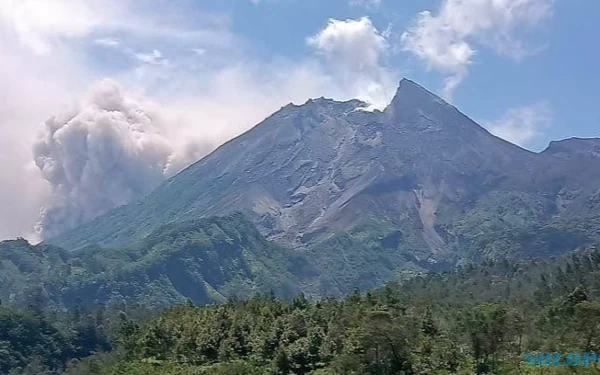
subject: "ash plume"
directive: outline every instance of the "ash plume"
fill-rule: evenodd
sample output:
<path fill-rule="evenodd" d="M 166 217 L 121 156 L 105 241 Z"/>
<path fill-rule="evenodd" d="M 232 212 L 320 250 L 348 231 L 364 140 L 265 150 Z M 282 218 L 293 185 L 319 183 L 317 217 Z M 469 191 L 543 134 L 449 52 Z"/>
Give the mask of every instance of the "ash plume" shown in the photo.
<path fill-rule="evenodd" d="M 61 233 L 104 213 L 114 207 L 125 204 L 136 198 L 147 194 L 168 176 L 177 172 L 205 151 L 200 144 L 177 145 L 169 137 L 169 123 L 159 114 L 160 110 L 154 103 L 137 101 L 128 96 L 113 80 L 103 80 L 96 84 L 76 109 L 51 117 L 46 121 L 42 134 L 33 147 L 34 159 L 44 178 L 51 185 L 52 193 L 41 211 L 36 229 L 44 239 Z"/>

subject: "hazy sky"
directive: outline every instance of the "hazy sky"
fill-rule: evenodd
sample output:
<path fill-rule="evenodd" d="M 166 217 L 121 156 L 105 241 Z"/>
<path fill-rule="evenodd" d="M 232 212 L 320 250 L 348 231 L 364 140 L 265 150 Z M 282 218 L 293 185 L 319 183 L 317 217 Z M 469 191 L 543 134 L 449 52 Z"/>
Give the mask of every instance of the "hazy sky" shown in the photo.
<path fill-rule="evenodd" d="M 576 136 L 599 136 L 600 112 L 595 108 L 600 97 L 597 49 L 599 2 L 594 0 L 143 0 L 0 0 L 0 167 L 3 171 L 0 192 L 0 239 L 24 235 L 32 239 L 57 233 L 150 191 L 156 184 L 289 102 L 304 103 L 309 97 L 360 98 L 382 109 L 390 99 L 403 75 L 438 93 L 495 134 L 535 151 L 545 148 L 550 140 Z"/>

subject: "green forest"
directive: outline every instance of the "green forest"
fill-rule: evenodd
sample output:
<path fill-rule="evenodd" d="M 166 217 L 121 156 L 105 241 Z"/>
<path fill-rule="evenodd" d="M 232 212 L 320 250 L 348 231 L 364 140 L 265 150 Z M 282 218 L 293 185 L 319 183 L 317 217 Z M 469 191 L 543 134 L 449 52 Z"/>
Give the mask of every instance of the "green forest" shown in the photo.
<path fill-rule="evenodd" d="M 15 374 L 369 374 L 598 374 L 600 369 L 594 361 L 587 366 L 555 367 L 532 365 L 526 359 L 526 353 L 571 353 L 600 352 L 600 250 L 587 249 L 569 255 L 543 260 L 512 262 L 505 260 L 463 265 L 452 271 L 424 274 L 401 284 L 395 283 L 364 292 L 356 291 L 342 298 L 307 299 L 302 293 L 290 299 L 280 299 L 273 293 L 257 294 L 247 299 L 230 298 L 225 302 L 199 306 L 190 301 L 156 312 L 140 305 L 128 305 L 122 302 L 103 305 L 86 305 L 80 300 L 70 309 L 41 309 L 33 298 L 25 307 L 0 306 L 0 373 Z"/>

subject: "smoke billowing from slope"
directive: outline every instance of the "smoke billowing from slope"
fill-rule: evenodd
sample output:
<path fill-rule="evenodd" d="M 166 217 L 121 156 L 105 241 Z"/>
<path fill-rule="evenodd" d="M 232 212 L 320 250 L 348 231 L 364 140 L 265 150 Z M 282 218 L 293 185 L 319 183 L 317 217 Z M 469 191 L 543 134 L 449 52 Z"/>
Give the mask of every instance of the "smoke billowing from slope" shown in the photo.
<path fill-rule="evenodd" d="M 43 237 L 47 238 L 72 228 L 113 208 L 126 203 L 149 192 L 168 176 L 176 172 L 206 151 L 198 144 L 176 145 L 169 137 L 169 127 L 166 120 L 159 113 L 160 109 L 152 103 L 137 101 L 127 96 L 117 84 L 110 80 L 103 80 L 94 86 L 80 106 L 75 110 L 55 116 L 47 120 L 41 137 L 34 146 L 34 159 L 43 176 L 51 185 L 52 193 L 41 213 L 37 228 Z"/>

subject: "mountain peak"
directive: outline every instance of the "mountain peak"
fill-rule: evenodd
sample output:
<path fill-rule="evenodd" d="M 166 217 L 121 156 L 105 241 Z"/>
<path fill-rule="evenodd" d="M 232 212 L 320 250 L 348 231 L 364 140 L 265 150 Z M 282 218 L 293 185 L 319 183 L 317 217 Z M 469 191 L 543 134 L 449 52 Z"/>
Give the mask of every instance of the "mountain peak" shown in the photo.
<path fill-rule="evenodd" d="M 422 90 L 429 91 L 422 86 L 414 81 L 411 80 L 405 77 L 401 79 L 399 85 L 399 90 L 403 88 L 410 88 L 408 87 L 416 88 Z"/>
<path fill-rule="evenodd" d="M 417 108 L 426 105 L 431 105 L 433 104 L 445 106 L 451 106 L 448 103 L 435 94 L 410 79 L 403 78 L 400 82 L 396 93 L 386 111 L 396 108 L 401 108 L 413 107 Z"/>

